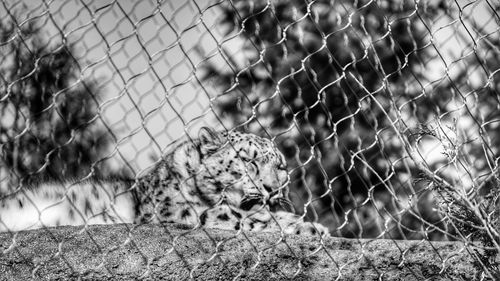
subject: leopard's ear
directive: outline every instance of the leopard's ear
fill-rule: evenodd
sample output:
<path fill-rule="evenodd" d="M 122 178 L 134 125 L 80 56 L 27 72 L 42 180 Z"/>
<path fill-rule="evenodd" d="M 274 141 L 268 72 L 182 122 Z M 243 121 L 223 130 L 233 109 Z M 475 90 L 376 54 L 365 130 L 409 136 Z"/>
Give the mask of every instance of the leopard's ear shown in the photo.
<path fill-rule="evenodd" d="M 200 130 L 198 135 L 200 143 L 199 144 L 200 152 L 204 155 L 210 154 L 214 152 L 223 145 L 224 141 L 224 140 L 221 135 L 212 129 L 208 127 L 202 127 Z"/>
<path fill-rule="evenodd" d="M 199 131 L 198 136 L 201 142 L 204 143 L 211 143 L 219 137 L 216 131 L 215 132 L 212 128 L 206 127 L 202 127 Z"/>

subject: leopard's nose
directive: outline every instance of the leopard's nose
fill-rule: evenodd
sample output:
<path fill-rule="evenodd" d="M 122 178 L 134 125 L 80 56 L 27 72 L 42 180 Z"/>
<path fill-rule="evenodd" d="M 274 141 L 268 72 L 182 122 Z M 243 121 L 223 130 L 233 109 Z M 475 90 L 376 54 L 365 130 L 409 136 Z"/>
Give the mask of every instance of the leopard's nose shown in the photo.
<path fill-rule="evenodd" d="M 270 186 L 266 184 L 263 184 L 264 189 L 270 194 L 273 192 L 273 188 Z"/>
<path fill-rule="evenodd" d="M 282 190 L 278 188 L 274 188 L 274 190 L 271 186 L 264 184 L 263 185 L 264 189 L 268 192 L 268 198 L 270 199 L 274 197 L 278 197 L 282 196 L 281 191 Z"/>

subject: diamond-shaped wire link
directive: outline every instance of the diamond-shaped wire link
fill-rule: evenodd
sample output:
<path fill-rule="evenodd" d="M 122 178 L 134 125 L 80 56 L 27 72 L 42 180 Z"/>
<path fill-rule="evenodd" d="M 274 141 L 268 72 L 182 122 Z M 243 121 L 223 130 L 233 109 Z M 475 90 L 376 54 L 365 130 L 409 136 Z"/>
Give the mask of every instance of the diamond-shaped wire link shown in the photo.
<path fill-rule="evenodd" d="M 219 130 L 240 130 L 270 138 L 287 158 L 291 202 L 299 218 L 327 225 L 332 236 L 356 239 L 361 254 L 354 259 L 340 259 L 330 253 L 320 239 L 314 247 L 300 252 L 283 234 L 260 242 L 240 231 L 231 238 L 220 240 L 206 231 L 210 245 L 203 244 L 199 258 L 183 256 L 178 244 L 192 236 L 190 231 L 170 233 L 167 254 L 183 261 L 185 274 L 198 279 L 213 261 L 227 259 L 223 247 L 236 239 L 252 248 L 233 278 L 243 278 L 276 251 L 290 259 L 280 270 L 281 278 L 300 277 L 307 269 L 309 260 L 323 254 L 334 267 L 335 278 L 341 280 L 349 263 L 368 264 L 380 279 L 385 279 L 369 249 L 380 239 L 389 239 L 400 256 L 398 267 L 416 262 L 414 247 L 431 247 L 444 275 L 455 261 L 455 253 L 437 251 L 434 241 L 459 241 L 461 252 L 469 254 L 485 279 L 497 277 L 500 246 L 500 62 L 500 5 L 493 0 L 461 1 L 324 0 L 184 1 L 99 1 L 83 0 L 61 1 L 0 1 L 0 201 L 14 194 L 28 194 L 38 178 L 56 175 L 84 181 L 94 176 L 126 176 L 136 178 L 149 170 L 178 140 L 195 138 L 203 125 Z M 124 225 L 123 235 L 111 247 L 99 245 L 85 225 L 75 236 L 88 234 L 102 261 L 93 268 L 114 276 L 116 268 L 108 268 L 107 256 L 131 246 L 144 263 L 143 276 L 147 276 L 161 257 L 149 257 L 134 236 L 136 226 Z M 33 276 L 53 260 L 63 259 L 74 274 L 85 274 L 64 250 L 65 240 L 55 235 L 59 248 L 53 254 L 33 261 Z M 42 67 L 57 64 L 62 57 L 73 63 L 62 71 L 48 71 Z M 13 232 L 12 245 L 1 245 L 4 252 L 15 252 L 17 234 Z M 412 247 L 399 246 L 400 240 L 418 240 Z M 80 114 L 78 120 L 69 118 L 67 111 Z M 39 216 L 46 207 L 34 206 Z M 36 92 L 43 92 L 39 100 L 32 99 Z M 411 272 L 414 278 L 422 277 L 419 272 Z M 52 87 L 49 78 L 60 84 Z"/>

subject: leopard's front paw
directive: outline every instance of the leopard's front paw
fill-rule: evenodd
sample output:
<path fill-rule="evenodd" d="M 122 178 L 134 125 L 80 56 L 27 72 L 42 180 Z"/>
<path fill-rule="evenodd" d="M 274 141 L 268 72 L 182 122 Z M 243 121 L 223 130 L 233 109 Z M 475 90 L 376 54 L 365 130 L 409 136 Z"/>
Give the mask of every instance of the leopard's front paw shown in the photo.
<path fill-rule="evenodd" d="M 291 234 L 302 235 L 314 236 L 329 237 L 330 235 L 328 228 L 321 224 L 312 222 L 304 222 L 296 224 Z"/>

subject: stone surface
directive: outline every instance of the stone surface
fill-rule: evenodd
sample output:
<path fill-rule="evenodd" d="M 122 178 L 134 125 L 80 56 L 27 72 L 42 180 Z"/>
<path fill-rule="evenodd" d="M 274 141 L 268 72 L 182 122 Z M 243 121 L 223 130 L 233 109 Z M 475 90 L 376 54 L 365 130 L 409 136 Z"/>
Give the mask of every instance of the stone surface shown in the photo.
<path fill-rule="evenodd" d="M 32 277 L 37 280 L 70 279 L 86 279 L 127 280 L 141 278 L 148 280 L 184 280 L 190 278 L 197 280 L 285 280 L 388 280 L 479 280 L 479 270 L 474 267 L 472 258 L 461 243 L 421 241 L 363 240 L 333 238 L 321 239 L 312 237 L 293 236 L 283 237 L 278 233 L 238 233 L 220 230 L 193 230 L 183 225 L 146 225 L 137 227 L 130 225 L 108 225 L 100 226 L 51 228 L 15 233 L 0 233 L 0 280 L 26 280 Z"/>

